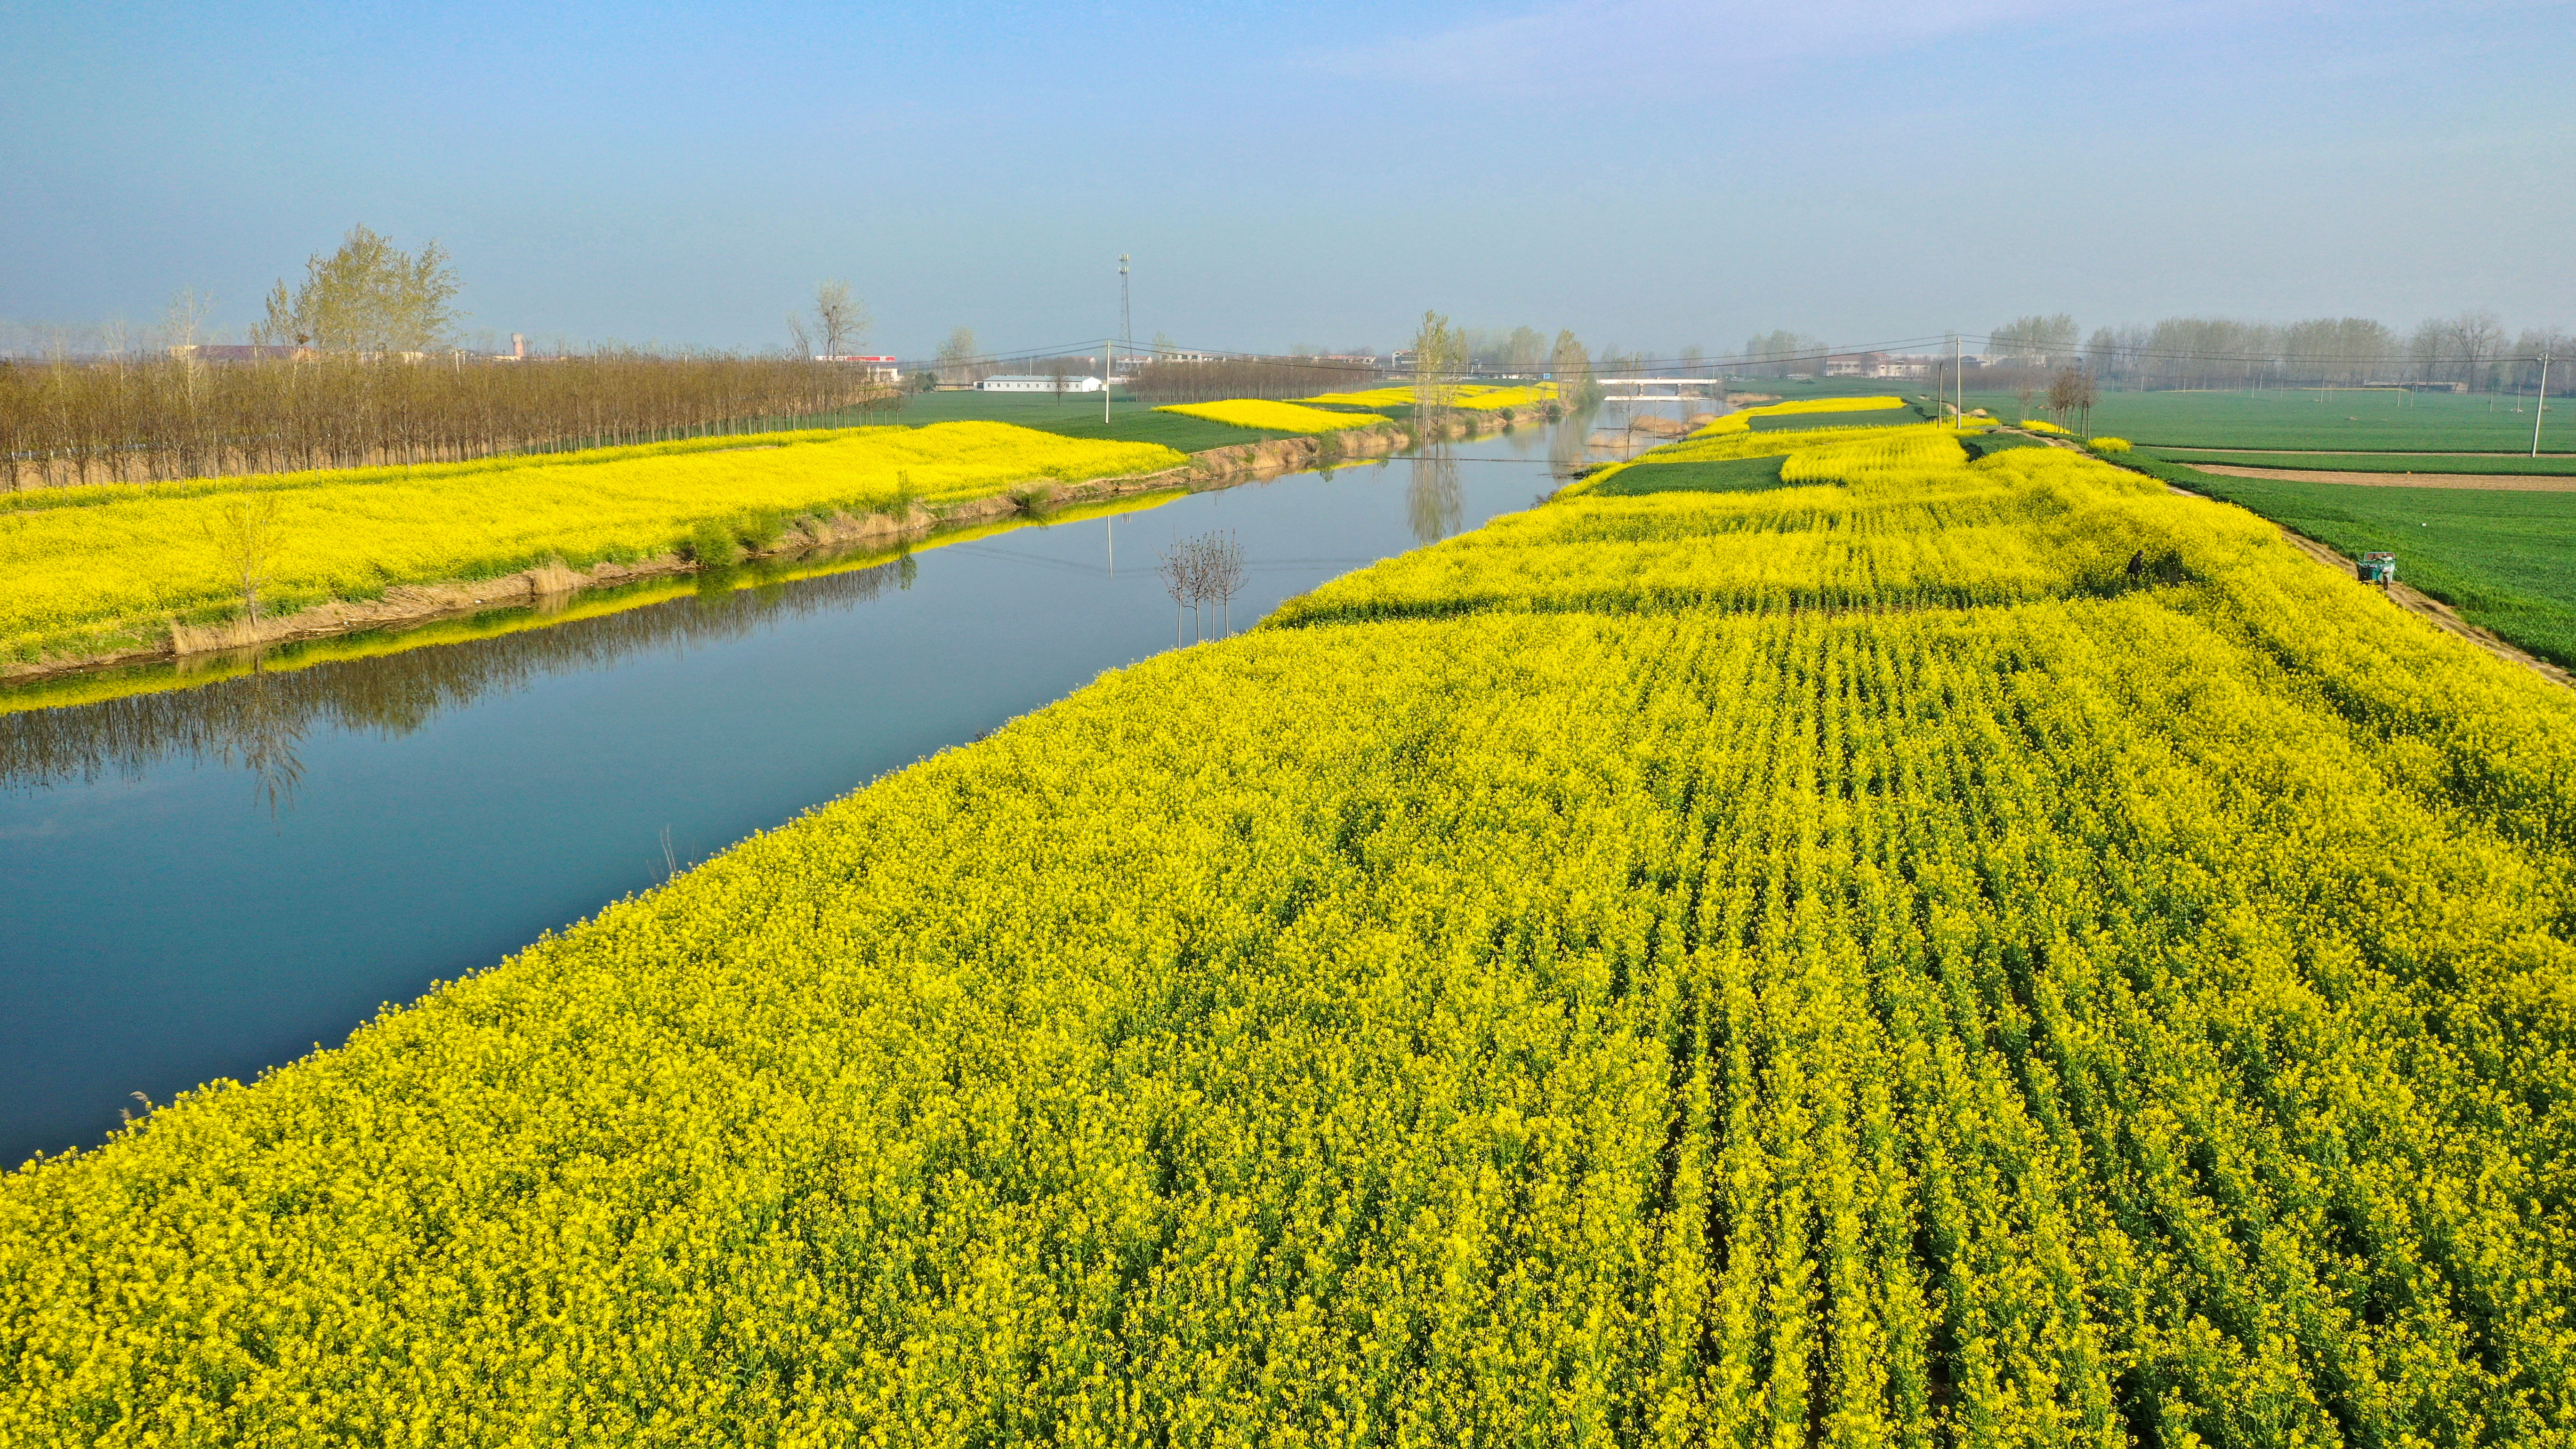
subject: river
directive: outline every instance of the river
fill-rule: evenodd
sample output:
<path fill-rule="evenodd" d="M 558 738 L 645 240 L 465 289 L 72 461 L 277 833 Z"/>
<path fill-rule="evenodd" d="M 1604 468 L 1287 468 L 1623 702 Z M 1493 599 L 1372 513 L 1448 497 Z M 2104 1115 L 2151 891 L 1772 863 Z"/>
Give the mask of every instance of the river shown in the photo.
<path fill-rule="evenodd" d="M 0 712 L 0 1163 L 98 1142 L 128 1110 L 218 1078 L 246 1079 L 343 1037 L 387 1002 L 404 1002 L 803 811 L 1065 695 L 1101 673 L 1174 646 L 1178 610 L 1155 573 L 1156 551 L 1179 538 L 1225 529 L 1245 547 L 1249 581 L 1231 606 L 1236 630 L 1319 582 L 1522 508 L 1560 484 L 1593 419 L 1452 444 L 1448 460 L 1402 457 L 1169 498 L 1124 513 L 923 542 L 907 555 L 802 577 L 686 587 L 632 607 L 585 598 L 560 619 L 501 611 L 448 630 L 473 636 L 361 658 L 351 640 L 273 652 L 235 677 L 73 706 Z"/>

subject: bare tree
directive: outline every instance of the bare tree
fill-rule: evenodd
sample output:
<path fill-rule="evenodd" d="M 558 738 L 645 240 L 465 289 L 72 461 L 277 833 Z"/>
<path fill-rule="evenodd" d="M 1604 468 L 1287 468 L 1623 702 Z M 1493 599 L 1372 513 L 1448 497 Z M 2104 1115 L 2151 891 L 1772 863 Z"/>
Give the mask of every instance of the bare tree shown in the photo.
<path fill-rule="evenodd" d="M 165 309 L 163 329 L 166 346 L 183 352 L 191 350 L 207 339 L 207 325 L 217 307 L 216 298 L 196 292 L 193 287 L 183 286 L 173 296 Z"/>
<path fill-rule="evenodd" d="M 845 280 L 824 281 L 818 288 L 814 309 L 818 332 L 823 340 L 825 355 L 836 359 L 846 354 L 864 334 L 869 322 L 864 303 L 854 295 Z"/>
<path fill-rule="evenodd" d="M 970 327 L 957 326 L 938 350 L 936 359 L 941 380 L 946 383 L 971 383 L 978 380 L 975 374 L 980 356 L 975 335 Z"/>
<path fill-rule="evenodd" d="M 2085 429 L 2089 434 L 2089 412 L 2096 399 L 2097 388 L 2093 375 L 2079 367 L 2068 367 L 2060 370 L 2052 380 L 2047 396 L 2048 407 L 2056 413 L 2062 427 L 2073 414 L 2082 413 L 2085 418 Z"/>
<path fill-rule="evenodd" d="M 103 481 L 150 481 L 240 473 L 459 461 L 503 453 L 632 442 L 704 431 L 761 431 L 848 408 L 892 408 L 896 391 L 858 370 L 815 366 L 806 356 L 660 355 L 617 349 L 525 367 L 459 357 L 455 365 L 427 367 L 354 353 L 288 358 L 202 345 L 194 355 L 0 366 L 0 488 Z"/>

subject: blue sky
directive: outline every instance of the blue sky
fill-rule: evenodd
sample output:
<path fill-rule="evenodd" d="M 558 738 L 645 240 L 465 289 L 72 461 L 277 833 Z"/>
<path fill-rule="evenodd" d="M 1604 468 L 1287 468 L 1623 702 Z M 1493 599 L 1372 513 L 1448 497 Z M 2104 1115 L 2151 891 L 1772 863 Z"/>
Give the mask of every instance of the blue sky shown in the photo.
<path fill-rule="evenodd" d="M 1226 5 L 297 5 L 0 5 L 0 319 L 151 321 L 182 283 L 216 294 L 232 329 L 255 319 L 258 295 L 356 222 L 453 252 L 471 328 L 591 341 L 769 348 L 819 278 L 847 277 L 876 316 L 871 346 L 916 356 L 962 323 L 994 349 L 1082 342 L 1115 327 L 1117 253 L 1135 256 L 1135 332 L 1218 349 L 1394 344 L 1426 306 L 1479 326 L 1573 327 L 1593 343 L 1661 353 L 1786 326 L 1848 344 L 1986 327 L 2024 311 L 2072 311 L 2084 326 L 2194 312 L 2273 318 L 2354 313 L 2404 326 L 2427 314 L 2490 307 L 2511 326 L 2576 324 L 2576 10 L 2564 4 L 2114 4 L 1996 0 Z"/>

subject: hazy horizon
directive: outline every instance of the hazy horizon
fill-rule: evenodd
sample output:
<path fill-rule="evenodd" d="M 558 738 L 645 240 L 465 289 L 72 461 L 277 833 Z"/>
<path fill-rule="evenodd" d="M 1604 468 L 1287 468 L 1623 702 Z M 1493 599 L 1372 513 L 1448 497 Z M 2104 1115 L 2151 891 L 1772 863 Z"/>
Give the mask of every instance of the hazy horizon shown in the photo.
<path fill-rule="evenodd" d="M 1117 255 L 1134 256 L 1134 334 L 1226 351 L 1397 346 L 1425 307 L 1480 327 L 1572 327 L 1597 347 L 1722 353 L 1775 326 L 1849 346 L 1984 329 L 2025 312 L 2072 312 L 2083 329 L 2192 313 L 2275 321 L 2355 313 L 2403 328 L 2428 315 L 2491 309 L 2512 329 L 2576 324 L 2566 279 L 2576 55 L 2562 8 L 2496 2 L 2425 11 L 2393 5 L 1822 4 L 1801 9 L 1583 0 L 1524 6 L 973 7 L 844 11 L 785 4 L 646 16 L 581 5 L 541 14 L 451 6 L 394 14 L 249 4 L 214 17 L 145 9 L 109 15 L 0 14 L 13 83 L 0 92 L 12 163 L 0 177 L 0 319 L 150 326 L 182 285 L 218 298 L 214 323 L 239 338 L 270 284 L 362 222 L 412 249 L 435 237 L 455 258 L 467 335 L 769 349 L 821 278 L 847 278 L 875 316 L 865 349 L 920 357 L 961 324 L 994 352 L 1090 343 L 1117 330 Z"/>

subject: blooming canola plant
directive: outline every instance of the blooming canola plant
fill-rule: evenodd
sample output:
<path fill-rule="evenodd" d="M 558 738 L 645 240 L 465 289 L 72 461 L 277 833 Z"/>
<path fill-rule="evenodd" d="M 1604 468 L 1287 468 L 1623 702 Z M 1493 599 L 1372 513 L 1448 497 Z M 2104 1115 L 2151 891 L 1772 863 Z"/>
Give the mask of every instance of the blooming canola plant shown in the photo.
<path fill-rule="evenodd" d="M 756 839 L 247 1086 L 221 1083 L 161 1109 L 105 1147 L 0 1179 L 0 1438 L 17 1444 L 652 1443 L 2444 1444 L 2565 1442 L 2576 1417 L 2576 1209 L 2562 1184 L 2576 1118 L 2576 700 L 2308 563 L 2267 525 L 2068 450 L 2023 448 L 1972 461 L 1945 428 L 1708 434 L 1674 448 L 1777 448 L 1781 485 L 1750 492 L 1578 493 L 1318 588 L 1245 637 L 1159 656 Z"/>

